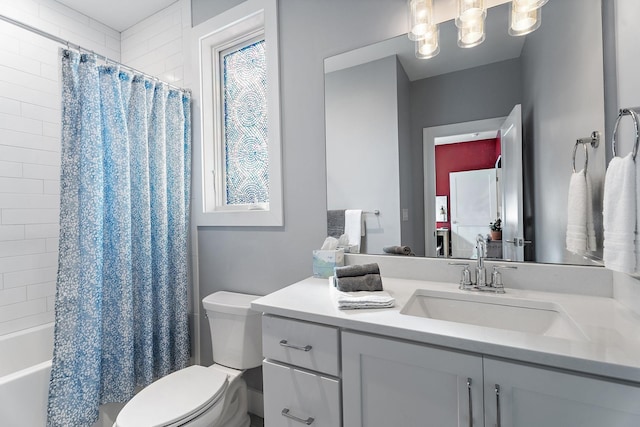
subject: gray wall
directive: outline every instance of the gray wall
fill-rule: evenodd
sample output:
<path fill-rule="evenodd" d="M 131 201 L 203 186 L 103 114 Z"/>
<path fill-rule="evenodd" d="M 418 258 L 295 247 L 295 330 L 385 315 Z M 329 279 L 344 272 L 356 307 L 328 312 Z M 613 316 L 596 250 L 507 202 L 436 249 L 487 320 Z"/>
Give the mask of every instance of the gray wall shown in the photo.
<path fill-rule="evenodd" d="M 425 218 L 417 215 L 415 205 L 421 204 L 421 199 L 413 199 L 413 176 L 411 168 L 412 158 L 411 123 L 410 101 L 411 87 L 410 82 L 400 62 L 396 58 L 397 76 L 397 101 L 398 131 L 399 163 L 400 195 L 400 210 L 401 238 L 398 243 L 411 247 L 414 252 L 418 251 L 424 255 L 424 233 L 419 234 L 416 230 L 416 224 L 422 224 Z M 408 212 L 408 219 L 405 220 L 402 214 L 403 209 Z M 420 225 L 419 231 L 424 228 Z"/>
<path fill-rule="evenodd" d="M 413 191 L 412 200 L 423 201 L 425 186 L 423 170 L 423 128 L 498 117 L 507 116 L 516 104 L 521 103 L 522 88 L 520 63 L 519 59 L 514 59 L 416 81 L 411 83 L 411 122 Z M 424 218 L 424 203 L 414 203 L 414 217 Z M 424 237 L 424 220 L 415 224 L 415 234 Z M 430 184 L 432 188 L 430 197 L 435 197 L 435 184 Z M 416 253 L 424 254 L 424 239 L 422 239 L 421 251 Z"/>
<path fill-rule="evenodd" d="M 550 2 L 542 8 L 542 23 L 545 31 L 537 31 L 528 36 L 522 55 L 524 144 L 525 176 L 534 178 L 525 185 L 525 193 L 532 197 L 528 201 L 533 206 L 524 222 L 529 226 L 533 223 L 535 255 L 535 260 L 539 262 L 580 264 L 586 261 L 565 251 L 567 204 L 567 195 L 571 169 L 572 149 L 577 138 L 589 136 L 594 129 L 604 133 L 604 93 L 602 85 L 603 77 L 600 0 L 564 0 Z M 603 146 L 595 150 L 589 149 L 589 174 L 593 184 L 594 218 L 600 248 L 602 232 L 602 189 L 605 167 L 605 151 Z M 576 164 L 577 170 L 582 167 L 584 161 L 583 150 L 579 151 Z M 527 239 L 532 236 L 525 231 Z"/>
<path fill-rule="evenodd" d="M 401 244 L 400 214 L 399 141 L 397 60 L 393 56 L 325 74 L 327 186 L 327 209 L 363 209 L 370 212 L 379 209 L 380 215 L 365 215 L 367 233 L 362 240 L 362 252 L 381 254 L 384 246 Z"/>
<path fill-rule="evenodd" d="M 196 26 L 210 18 L 217 15 L 243 2 L 245 0 L 191 0 L 191 11 L 192 15 L 191 18 L 192 26 Z"/>
<path fill-rule="evenodd" d="M 401 34 L 406 31 L 406 0 L 279 0 L 279 22 L 284 200 L 284 227 L 264 228 L 240 227 L 234 228 L 202 227 L 198 231 L 200 295 L 204 296 L 218 290 L 227 290 L 264 295 L 312 275 L 311 254 L 322 242 L 326 233 L 326 189 L 324 99 L 324 58 Z M 202 364 L 211 363 L 209 328 L 205 317 L 201 316 L 201 332 Z M 201 22 L 210 18 L 199 5 L 205 3 L 216 3 L 209 0 L 192 0 L 194 22 Z"/>

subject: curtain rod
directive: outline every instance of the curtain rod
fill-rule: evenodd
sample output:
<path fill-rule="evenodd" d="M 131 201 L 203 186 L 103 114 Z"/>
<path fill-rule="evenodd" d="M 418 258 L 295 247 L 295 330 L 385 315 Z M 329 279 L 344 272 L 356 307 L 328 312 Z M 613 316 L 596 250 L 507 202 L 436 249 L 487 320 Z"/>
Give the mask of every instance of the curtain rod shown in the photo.
<path fill-rule="evenodd" d="M 66 46 L 67 48 L 71 48 L 93 54 L 98 58 L 108 63 L 114 64 L 124 68 L 136 74 L 139 74 L 150 79 L 161 82 L 171 88 L 179 90 L 179 91 L 191 93 L 190 89 L 182 88 L 163 81 L 156 77 L 152 76 L 134 68 L 111 59 L 103 55 L 98 54 L 91 50 L 84 48 L 77 44 L 72 43 L 59 37 L 19 21 L 15 20 L 4 15 L 0 14 L 0 20 L 4 21 L 11 24 L 61 44 Z"/>

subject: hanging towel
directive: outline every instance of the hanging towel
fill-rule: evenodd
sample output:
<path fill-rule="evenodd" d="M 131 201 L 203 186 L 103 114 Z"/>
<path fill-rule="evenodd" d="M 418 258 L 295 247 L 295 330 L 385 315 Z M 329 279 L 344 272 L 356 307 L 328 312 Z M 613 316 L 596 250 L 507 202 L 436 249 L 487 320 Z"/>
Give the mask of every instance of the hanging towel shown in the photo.
<path fill-rule="evenodd" d="M 587 188 L 587 239 L 587 251 L 597 251 L 596 242 L 596 235 L 593 216 L 593 194 L 591 180 L 588 174 L 585 171 L 585 177 Z"/>
<path fill-rule="evenodd" d="M 348 237 L 349 241 L 349 245 L 356 246 L 355 251 L 353 250 L 350 252 L 355 253 L 359 253 L 361 244 L 361 237 L 363 236 L 363 232 L 364 228 L 362 223 L 363 219 L 362 210 L 357 209 L 355 210 L 345 210 L 345 225 L 344 230 Z"/>
<path fill-rule="evenodd" d="M 327 235 L 335 238 L 339 238 L 345 231 L 345 210 L 344 209 L 340 210 L 327 210 Z"/>
<path fill-rule="evenodd" d="M 334 285 L 334 278 L 330 276 L 329 283 L 330 291 L 334 300 L 336 301 L 338 309 L 342 310 L 359 309 L 368 309 L 391 308 L 395 306 L 395 299 L 386 291 L 375 291 L 371 292 L 367 291 L 351 292 L 340 292 Z"/>
<path fill-rule="evenodd" d="M 589 176 L 584 169 L 580 171 L 573 173 L 570 180 L 568 198 L 568 210 L 566 241 L 566 247 L 568 251 L 578 254 L 582 254 L 596 249 L 595 244 L 595 231 L 593 221 L 591 185 Z"/>
<path fill-rule="evenodd" d="M 634 273 L 636 266 L 635 242 L 636 212 L 636 175 L 635 164 L 631 153 L 624 158 L 614 157 L 609 164 L 606 172 L 604 188 L 603 213 L 604 242 L 603 255 L 605 266 L 610 269 L 626 273 Z"/>

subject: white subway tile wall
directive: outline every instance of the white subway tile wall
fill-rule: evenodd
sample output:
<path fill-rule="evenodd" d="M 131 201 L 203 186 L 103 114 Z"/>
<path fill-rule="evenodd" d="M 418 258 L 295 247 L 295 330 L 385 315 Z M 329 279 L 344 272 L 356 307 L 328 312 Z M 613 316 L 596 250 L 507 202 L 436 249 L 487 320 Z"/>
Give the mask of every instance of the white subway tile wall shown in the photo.
<path fill-rule="evenodd" d="M 184 67 L 187 62 L 185 56 L 189 51 L 189 42 L 191 27 L 190 0 L 180 0 L 161 11 L 131 27 L 121 33 L 121 54 L 122 62 L 143 72 L 157 77 L 162 80 L 179 87 L 187 87 L 184 78 L 185 72 Z"/>
<path fill-rule="evenodd" d="M 0 335 L 53 321 L 59 228 L 60 120 L 59 44 L 10 24 L 0 22 Z M 21 21 L 115 60 L 120 61 L 120 33 L 53 0 L 0 0 L 0 14 Z"/>

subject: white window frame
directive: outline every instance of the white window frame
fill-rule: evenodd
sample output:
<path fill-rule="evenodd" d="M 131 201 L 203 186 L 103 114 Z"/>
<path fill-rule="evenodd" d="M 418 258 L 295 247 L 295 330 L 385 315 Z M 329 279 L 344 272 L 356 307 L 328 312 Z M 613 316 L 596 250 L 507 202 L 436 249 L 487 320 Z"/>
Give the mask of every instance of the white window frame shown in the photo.
<path fill-rule="evenodd" d="M 193 28 L 194 61 L 195 77 L 193 104 L 193 190 L 192 211 L 195 224 L 203 226 L 283 226 L 283 201 L 281 155 L 279 66 L 277 26 L 277 0 L 249 0 Z M 224 152 L 221 84 L 222 80 L 219 53 L 239 43 L 256 37 L 264 33 L 267 65 L 267 92 L 269 203 L 230 206 L 225 204 L 226 194 L 226 182 L 224 172 Z"/>

